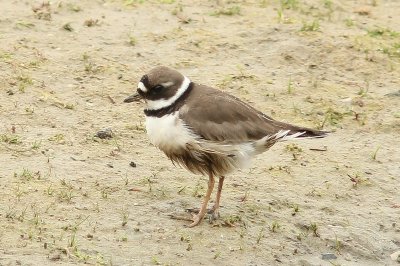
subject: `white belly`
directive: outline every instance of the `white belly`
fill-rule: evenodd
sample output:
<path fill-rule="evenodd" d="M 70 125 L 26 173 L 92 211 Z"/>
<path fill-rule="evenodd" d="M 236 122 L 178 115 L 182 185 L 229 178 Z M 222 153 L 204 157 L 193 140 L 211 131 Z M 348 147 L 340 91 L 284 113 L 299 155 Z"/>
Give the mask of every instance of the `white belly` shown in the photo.
<path fill-rule="evenodd" d="M 179 150 L 186 147 L 186 144 L 192 142 L 196 140 L 196 136 L 191 130 L 187 128 L 183 121 L 179 117 L 179 112 L 175 112 L 175 113 L 163 116 L 164 117 L 158 118 L 159 117 L 146 116 L 146 127 L 147 133 L 151 143 L 159 148 L 165 152 Z"/>
<path fill-rule="evenodd" d="M 226 160 L 227 167 L 220 173 L 221 175 L 226 174 L 232 171 L 236 168 L 243 168 L 247 167 L 252 157 L 256 154 L 254 146 L 251 142 L 232 144 L 225 144 L 201 140 L 202 139 L 186 126 L 183 120 L 179 119 L 179 111 L 159 118 L 158 117 L 146 116 L 146 130 L 151 143 L 167 154 L 180 154 L 182 149 L 194 152 L 188 155 L 192 155 L 194 159 L 199 160 L 200 165 L 204 165 L 208 163 L 202 161 L 201 153 L 207 151 L 220 155 L 219 160 Z M 192 144 L 189 146 L 186 144 Z"/>

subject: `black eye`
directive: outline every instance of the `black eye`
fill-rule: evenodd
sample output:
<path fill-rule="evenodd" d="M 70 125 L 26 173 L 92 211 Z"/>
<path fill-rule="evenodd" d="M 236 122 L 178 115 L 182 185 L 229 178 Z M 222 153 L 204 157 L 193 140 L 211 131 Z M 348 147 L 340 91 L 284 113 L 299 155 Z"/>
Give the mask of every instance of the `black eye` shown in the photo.
<path fill-rule="evenodd" d="M 164 88 L 162 85 L 157 85 L 151 89 L 151 92 L 154 94 L 156 94 L 162 91 Z"/>

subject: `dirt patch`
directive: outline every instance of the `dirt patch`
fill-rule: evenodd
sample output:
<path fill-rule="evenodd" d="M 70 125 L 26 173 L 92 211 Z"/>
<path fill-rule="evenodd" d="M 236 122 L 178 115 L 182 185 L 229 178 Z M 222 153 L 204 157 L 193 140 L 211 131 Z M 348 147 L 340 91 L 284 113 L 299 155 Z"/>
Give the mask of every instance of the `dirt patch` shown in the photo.
<path fill-rule="evenodd" d="M 166 0 L 150 1 L 130 0 L 120 1 L 52 1 L 48 4 L 37 1 L 1 1 L 2 15 L 0 22 L 0 185 L 0 265 L 96 264 L 113 265 L 211 265 L 327 265 L 331 264 L 362 265 L 390 264 L 392 253 L 400 250 L 399 226 L 400 202 L 399 188 L 400 86 L 400 26 L 398 1 L 333 1 L 329 0 L 233 1 L 183 1 Z M 212 225 L 205 221 L 199 226 L 191 229 L 184 227 L 186 222 L 169 219 L 169 214 L 184 214 L 185 209 L 199 206 L 206 187 L 206 179 L 173 166 L 160 151 L 149 144 L 144 128 L 143 106 L 122 104 L 123 99 L 135 89 L 138 80 L 146 71 L 159 64 L 175 67 L 196 82 L 215 86 L 245 100 L 264 112 L 280 120 L 334 131 L 328 138 L 280 144 L 255 159 L 251 168 L 238 171 L 226 179 L 222 197 L 221 219 Z M 95 137 L 100 130 L 111 133 L 107 138 Z"/>

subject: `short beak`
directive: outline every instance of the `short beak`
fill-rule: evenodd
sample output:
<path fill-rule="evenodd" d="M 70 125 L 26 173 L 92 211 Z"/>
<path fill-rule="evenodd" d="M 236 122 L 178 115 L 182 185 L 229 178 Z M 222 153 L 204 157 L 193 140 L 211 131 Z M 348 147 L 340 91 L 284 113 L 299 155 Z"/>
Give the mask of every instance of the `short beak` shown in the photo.
<path fill-rule="evenodd" d="M 138 102 L 143 98 L 137 93 L 134 94 L 130 96 L 125 99 L 124 100 L 125 103 Z"/>

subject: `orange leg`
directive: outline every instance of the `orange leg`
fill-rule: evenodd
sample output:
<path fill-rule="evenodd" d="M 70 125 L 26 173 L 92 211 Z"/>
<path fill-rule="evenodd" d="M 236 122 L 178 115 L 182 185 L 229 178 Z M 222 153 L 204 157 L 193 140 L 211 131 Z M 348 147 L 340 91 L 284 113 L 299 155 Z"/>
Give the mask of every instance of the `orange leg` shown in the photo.
<path fill-rule="evenodd" d="M 212 213 L 212 219 L 214 220 L 218 218 L 219 218 L 219 210 L 221 194 L 224 180 L 224 178 L 226 177 L 222 176 L 219 178 L 218 189 L 216 196 L 216 200 L 214 206 L 213 206 L 211 211 Z"/>
<path fill-rule="evenodd" d="M 187 227 L 193 227 L 199 224 L 204 217 L 207 211 L 207 205 L 214 187 L 215 182 L 213 174 L 210 173 L 209 176 L 208 187 L 204 200 L 202 204 L 199 212 L 197 215 L 193 215 L 193 223 L 192 223 Z"/>

